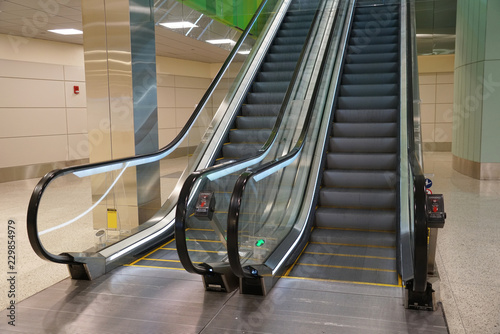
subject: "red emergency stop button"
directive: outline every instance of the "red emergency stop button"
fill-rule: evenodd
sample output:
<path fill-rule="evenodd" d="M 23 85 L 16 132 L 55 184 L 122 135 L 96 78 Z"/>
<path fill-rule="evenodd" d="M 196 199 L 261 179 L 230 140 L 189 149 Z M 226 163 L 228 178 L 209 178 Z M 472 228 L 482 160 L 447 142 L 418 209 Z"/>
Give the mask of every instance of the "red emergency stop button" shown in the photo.
<path fill-rule="evenodd" d="M 433 206 L 432 210 L 434 211 L 432 212 L 438 212 L 438 207 L 437 206 Z"/>

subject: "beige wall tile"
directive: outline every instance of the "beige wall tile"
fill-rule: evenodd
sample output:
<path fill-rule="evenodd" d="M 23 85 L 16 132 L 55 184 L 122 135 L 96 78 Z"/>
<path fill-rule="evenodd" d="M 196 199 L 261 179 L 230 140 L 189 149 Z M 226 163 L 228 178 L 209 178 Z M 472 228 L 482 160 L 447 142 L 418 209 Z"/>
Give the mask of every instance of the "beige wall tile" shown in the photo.
<path fill-rule="evenodd" d="M 421 118 L 421 122 L 424 123 L 434 123 L 435 121 L 435 104 L 428 104 L 424 103 L 420 105 Z"/>
<path fill-rule="evenodd" d="M 21 78 L 25 78 L 51 80 L 64 80 L 63 70 L 63 66 L 59 65 L 28 62 L 9 60 L 0 59 L 0 77 Z"/>
<path fill-rule="evenodd" d="M 62 108 L 0 108 L 0 138 L 19 137 L 28 137 L 50 135 L 63 135 L 67 133 L 66 122 L 66 110 Z"/>
<path fill-rule="evenodd" d="M 158 125 L 159 129 L 172 129 L 176 127 L 176 109 L 174 108 L 158 108 Z"/>
<path fill-rule="evenodd" d="M 41 136 L 33 137 L 11 138 L 4 138 L 0 139 L 0 155 L 2 159 L 0 159 L 0 168 L 6 167 L 19 166 L 41 163 L 61 161 L 66 161 L 68 149 L 66 135 L 61 135 L 59 136 Z M 8 159 L 3 158 L 4 157 L 8 157 Z"/>
<path fill-rule="evenodd" d="M 452 123 L 453 121 L 453 104 L 443 104 L 439 103 L 437 104 L 436 105 L 436 115 L 435 122 L 438 123 Z"/>
<path fill-rule="evenodd" d="M 65 66 L 64 67 L 64 79 L 68 81 L 79 81 L 84 82 L 85 80 L 85 71 L 84 67 L 76 66 L 71 66 L 67 65 Z"/>
<path fill-rule="evenodd" d="M 65 82 L 65 84 L 66 106 L 72 108 L 85 108 L 87 103 L 86 96 L 86 84 L 82 82 Z M 74 94 L 74 86 L 78 86 L 80 94 Z"/>
<path fill-rule="evenodd" d="M 454 82 L 454 72 L 443 72 L 441 73 L 437 73 L 437 81 L 436 81 L 438 84 L 445 83 L 453 84 Z"/>
<path fill-rule="evenodd" d="M 175 107 L 175 90 L 174 88 L 166 87 L 158 87 L 157 91 L 158 97 L 158 107 L 162 108 Z"/>
<path fill-rule="evenodd" d="M 422 141 L 425 142 L 434 142 L 434 124 L 423 124 L 421 125 L 422 135 Z"/>
<path fill-rule="evenodd" d="M 0 99 L 2 107 L 12 107 L 23 108 L 30 107 L 37 108 L 50 107 L 54 108 L 61 107 L 65 107 L 64 82 L 60 81 L 39 80 L 25 79 L 0 78 Z"/>
<path fill-rule="evenodd" d="M 185 127 L 184 126 L 194 110 L 194 108 L 176 108 L 176 123 L 175 127 L 179 129 L 183 127 Z"/>
<path fill-rule="evenodd" d="M 178 89 L 179 87 L 188 88 L 197 88 L 206 90 L 209 87 L 211 80 L 206 78 L 200 78 L 181 76 L 175 76 L 175 85 Z"/>
<path fill-rule="evenodd" d="M 437 85 L 436 99 L 436 103 L 453 103 L 454 89 L 454 85 L 452 84 L 441 84 Z"/>
<path fill-rule="evenodd" d="M 159 132 L 159 146 L 160 148 L 165 146 L 171 142 L 174 139 L 178 132 L 176 129 L 159 129 L 158 134 Z"/>
<path fill-rule="evenodd" d="M 69 147 L 68 150 L 68 159 L 71 160 L 89 158 L 89 146 L 88 135 L 81 133 L 83 134 L 72 134 L 68 135 L 68 143 Z"/>
<path fill-rule="evenodd" d="M 196 104 L 198 104 L 205 91 L 204 89 L 179 88 L 175 88 L 175 102 L 176 102 L 175 106 L 178 108 L 193 108 L 194 109 Z"/>
<path fill-rule="evenodd" d="M 163 87 L 173 87 L 175 86 L 174 75 L 164 74 L 157 73 L 157 85 Z"/>
<path fill-rule="evenodd" d="M 423 74 L 419 74 L 419 84 L 422 85 L 435 84 L 436 82 L 436 73 L 425 73 Z"/>
<path fill-rule="evenodd" d="M 435 103 L 436 101 L 436 85 L 420 85 L 420 97 L 422 101 L 422 103 Z"/>
<path fill-rule="evenodd" d="M 87 133 L 88 130 L 87 125 L 87 108 L 67 108 L 66 111 L 67 115 L 68 133 L 73 134 L 78 134 Z"/>
<path fill-rule="evenodd" d="M 450 123 L 436 123 L 435 128 L 435 142 L 452 142 L 452 124 Z"/>

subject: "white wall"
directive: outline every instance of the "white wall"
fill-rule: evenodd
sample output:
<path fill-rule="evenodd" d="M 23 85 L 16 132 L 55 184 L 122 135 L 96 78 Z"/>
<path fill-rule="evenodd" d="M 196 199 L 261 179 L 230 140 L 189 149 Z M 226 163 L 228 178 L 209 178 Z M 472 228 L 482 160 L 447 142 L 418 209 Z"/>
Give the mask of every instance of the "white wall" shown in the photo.
<path fill-rule="evenodd" d="M 419 56 L 419 84 L 421 104 L 422 139 L 424 143 L 424 149 L 428 151 L 451 151 L 453 120 L 454 73 L 453 67 L 454 63 L 454 55 L 447 55 L 443 56 Z"/>
<path fill-rule="evenodd" d="M 82 45 L 76 45 L 3 35 L 0 36 L 0 168 L 11 167 L 88 158 L 87 119 L 83 49 Z M 184 125 L 209 85 L 221 64 L 212 64 L 161 57 L 157 57 L 157 62 L 159 137 L 160 147 L 171 141 Z M 73 94 L 73 88 L 77 84 L 80 88 L 80 95 Z M 193 140 L 200 140 L 198 136 L 192 139 L 188 145 L 193 146 Z"/>

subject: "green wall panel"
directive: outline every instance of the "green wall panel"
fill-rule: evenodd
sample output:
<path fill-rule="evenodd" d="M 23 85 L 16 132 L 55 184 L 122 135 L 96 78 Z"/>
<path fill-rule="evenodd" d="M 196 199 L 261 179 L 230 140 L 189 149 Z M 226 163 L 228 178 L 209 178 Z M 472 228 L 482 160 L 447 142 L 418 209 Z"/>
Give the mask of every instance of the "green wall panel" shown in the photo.
<path fill-rule="evenodd" d="M 239 0 L 183 0 L 182 3 L 222 23 L 237 29 L 244 30 L 258 7 L 263 0 L 247 0 L 243 1 Z"/>

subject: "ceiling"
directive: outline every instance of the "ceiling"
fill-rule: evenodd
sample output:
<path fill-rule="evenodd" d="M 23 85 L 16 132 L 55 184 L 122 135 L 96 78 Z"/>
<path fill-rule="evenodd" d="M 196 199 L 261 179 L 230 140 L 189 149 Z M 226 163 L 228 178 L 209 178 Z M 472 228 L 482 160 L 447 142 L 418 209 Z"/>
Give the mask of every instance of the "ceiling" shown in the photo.
<path fill-rule="evenodd" d="M 0 34 L 8 34 L 67 43 L 83 44 L 82 35 L 61 35 L 50 32 L 47 30 L 70 28 L 82 30 L 81 0 L 60 0 L 54 1 L 16 0 L 0 0 Z M 210 63 L 219 63 L 224 62 L 230 52 L 226 49 L 221 48 L 194 38 L 189 37 L 156 24 L 156 55 Z M 155 18 L 163 18 L 169 9 L 165 6 L 175 1 L 161 1 L 162 6 L 155 9 Z M 213 30 L 222 30 L 219 22 L 211 24 L 206 35 L 218 33 Z M 42 7 L 42 3 L 53 4 L 48 7 Z M 233 30 L 233 34 L 238 32 Z"/>
<path fill-rule="evenodd" d="M 0 0 L 0 34 L 9 34 L 74 44 L 83 44 L 82 35 L 65 36 L 49 32 L 50 29 L 72 28 L 82 30 L 81 0 L 60 0 L 46 1 L 24 0 Z M 229 53 L 228 48 L 219 47 L 203 42 L 201 36 L 227 36 L 230 32 L 234 36 L 237 32 L 222 25 L 201 14 L 183 6 L 174 0 L 156 0 L 155 19 L 157 23 L 162 22 L 169 17 L 174 18 L 181 15 L 183 19 L 194 15 L 193 19 L 208 25 L 209 29 L 199 28 L 202 32 L 190 31 L 190 37 L 185 37 L 186 31 L 174 31 L 156 24 L 156 50 L 158 55 L 175 58 L 211 63 L 219 63 L 224 61 Z M 456 6 L 457 0 L 416 0 L 417 48 L 419 54 L 439 54 L 454 53 L 455 45 Z M 47 7 L 42 7 L 43 3 L 52 4 Z"/>

